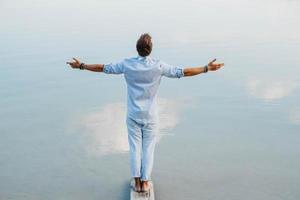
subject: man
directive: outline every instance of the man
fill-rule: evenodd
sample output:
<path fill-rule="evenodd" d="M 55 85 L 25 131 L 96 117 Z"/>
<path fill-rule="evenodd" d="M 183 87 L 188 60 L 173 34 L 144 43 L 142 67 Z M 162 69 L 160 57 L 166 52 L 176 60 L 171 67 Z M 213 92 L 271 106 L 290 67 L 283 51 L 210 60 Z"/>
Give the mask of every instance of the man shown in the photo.
<path fill-rule="evenodd" d="M 130 162 L 131 174 L 135 181 L 135 191 L 140 192 L 144 192 L 149 190 L 149 184 L 153 163 L 154 151 L 158 129 L 157 93 L 162 75 L 171 78 L 178 78 L 197 75 L 203 73 L 220 69 L 225 64 L 221 63 L 214 63 L 216 59 L 213 60 L 203 67 L 184 68 L 177 66 L 173 66 L 156 59 L 152 58 L 149 56 L 152 50 L 152 45 L 151 36 L 148 34 L 142 34 L 136 44 L 136 49 L 139 55 L 136 57 L 125 59 L 120 62 L 107 64 L 88 64 L 82 63 L 77 59 L 75 57 L 73 62 L 66 62 L 73 68 L 83 69 L 95 72 L 103 72 L 109 74 L 124 74 L 127 85 L 127 115 L 126 120 L 128 132 L 128 140 L 130 148 Z"/>

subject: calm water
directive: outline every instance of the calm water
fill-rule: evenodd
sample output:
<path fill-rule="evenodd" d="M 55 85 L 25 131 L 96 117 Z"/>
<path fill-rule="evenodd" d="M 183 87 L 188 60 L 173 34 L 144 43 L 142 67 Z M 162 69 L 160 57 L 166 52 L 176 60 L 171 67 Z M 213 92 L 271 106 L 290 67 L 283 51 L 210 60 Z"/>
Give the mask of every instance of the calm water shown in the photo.
<path fill-rule="evenodd" d="M 140 1 L 134 0 L 120 1 L 112 0 L 108 1 L 34 0 L 1 0 L 0 5 L 0 153 L 0 199 L 33 200 L 75 200 L 79 199 L 98 200 L 128 200 L 129 167 L 125 123 L 126 86 L 123 77 L 70 69 L 65 62 L 74 56 L 87 63 L 106 63 L 135 55 L 135 41 L 142 32 L 151 32 L 154 44 L 153 57 L 162 59 L 172 64 L 187 66 L 203 65 L 215 57 L 226 63 L 225 68 L 217 72 L 190 78 L 163 80 L 160 87 L 161 137 L 157 146 L 153 178 L 156 189 L 156 199 L 165 200 L 171 199 L 242 200 L 300 200 L 300 28 L 300 2 L 296 0 L 242 0 Z"/>

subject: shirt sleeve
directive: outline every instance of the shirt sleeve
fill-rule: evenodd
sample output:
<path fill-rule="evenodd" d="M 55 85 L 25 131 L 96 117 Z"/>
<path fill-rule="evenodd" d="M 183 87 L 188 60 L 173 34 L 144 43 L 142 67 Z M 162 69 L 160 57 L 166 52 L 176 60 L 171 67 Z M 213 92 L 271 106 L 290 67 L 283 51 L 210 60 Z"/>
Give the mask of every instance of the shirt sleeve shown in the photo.
<path fill-rule="evenodd" d="M 104 64 L 103 72 L 107 74 L 120 74 L 124 73 L 124 65 L 122 61 L 120 62 L 111 63 L 107 64 Z"/>
<path fill-rule="evenodd" d="M 161 61 L 160 65 L 162 72 L 162 76 L 165 76 L 171 78 L 180 78 L 184 76 L 184 68 L 182 67 L 170 65 L 166 63 L 162 62 Z"/>

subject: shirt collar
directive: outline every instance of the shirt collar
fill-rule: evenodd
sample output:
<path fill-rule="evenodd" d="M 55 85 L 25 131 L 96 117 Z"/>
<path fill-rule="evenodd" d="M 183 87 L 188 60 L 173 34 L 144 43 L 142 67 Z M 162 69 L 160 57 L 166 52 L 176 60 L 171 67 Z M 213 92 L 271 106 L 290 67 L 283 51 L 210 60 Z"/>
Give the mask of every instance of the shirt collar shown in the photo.
<path fill-rule="evenodd" d="M 149 60 L 150 58 L 150 56 L 145 56 L 145 57 L 138 55 L 137 58 L 139 60 Z"/>

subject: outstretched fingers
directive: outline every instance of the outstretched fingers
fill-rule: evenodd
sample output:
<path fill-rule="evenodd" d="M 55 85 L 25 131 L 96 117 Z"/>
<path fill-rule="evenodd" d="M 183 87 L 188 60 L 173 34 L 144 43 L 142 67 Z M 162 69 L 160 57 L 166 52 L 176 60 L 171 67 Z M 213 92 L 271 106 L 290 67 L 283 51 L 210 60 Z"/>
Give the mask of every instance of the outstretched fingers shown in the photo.
<path fill-rule="evenodd" d="M 211 61 L 210 61 L 208 65 L 209 65 L 213 64 L 216 60 L 216 58 L 214 59 Z"/>
<path fill-rule="evenodd" d="M 224 66 L 224 63 L 221 63 L 217 64 L 217 69 L 219 69 Z"/>
<path fill-rule="evenodd" d="M 80 63 L 80 61 L 78 59 L 74 58 L 73 59 L 74 61 L 78 63 Z"/>
<path fill-rule="evenodd" d="M 65 63 L 68 64 L 72 67 L 76 66 L 75 65 L 80 63 L 81 62 L 77 59 L 73 57 L 72 59 L 75 61 L 67 62 Z"/>
<path fill-rule="evenodd" d="M 66 65 L 67 63 L 70 67 L 74 68 L 76 63 L 77 62 L 66 62 Z"/>

